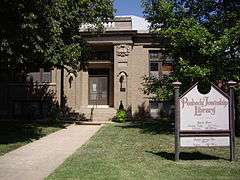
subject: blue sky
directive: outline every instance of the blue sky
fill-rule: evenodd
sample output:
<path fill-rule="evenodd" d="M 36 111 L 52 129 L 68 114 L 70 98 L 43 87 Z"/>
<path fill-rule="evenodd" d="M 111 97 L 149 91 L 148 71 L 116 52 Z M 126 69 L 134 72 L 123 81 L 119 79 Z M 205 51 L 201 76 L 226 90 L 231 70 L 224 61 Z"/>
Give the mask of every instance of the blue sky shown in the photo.
<path fill-rule="evenodd" d="M 141 6 L 140 0 L 115 0 L 114 5 L 115 9 L 117 9 L 116 14 L 117 15 L 130 15 L 143 16 L 143 10 Z"/>

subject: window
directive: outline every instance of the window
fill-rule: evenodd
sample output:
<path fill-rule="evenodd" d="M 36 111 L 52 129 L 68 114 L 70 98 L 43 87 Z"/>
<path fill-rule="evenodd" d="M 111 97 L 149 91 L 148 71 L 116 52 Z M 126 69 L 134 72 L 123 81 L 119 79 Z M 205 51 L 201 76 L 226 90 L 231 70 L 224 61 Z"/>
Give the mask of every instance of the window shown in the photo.
<path fill-rule="evenodd" d="M 164 75 L 168 75 L 173 71 L 173 67 L 172 62 L 164 62 L 162 66 L 162 74 Z"/>
<path fill-rule="evenodd" d="M 150 61 L 161 61 L 162 55 L 162 53 L 158 50 L 151 50 L 150 49 L 149 54 Z"/>
<path fill-rule="evenodd" d="M 157 71 L 158 73 L 159 69 L 159 62 L 150 62 L 150 71 Z"/>
<path fill-rule="evenodd" d="M 150 62 L 150 76 L 153 77 L 158 78 L 160 76 L 161 62 Z"/>
<path fill-rule="evenodd" d="M 46 82 L 51 82 L 52 77 L 51 75 L 51 71 L 50 69 L 38 68 L 40 69 L 35 69 L 34 71 L 34 69 L 30 72 L 27 74 L 27 81 L 37 82 L 41 83 Z"/>
<path fill-rule="evenodd" d="M 149 63 L 150 69 L 150 76 L 153 77 L 158 78 L 161 72 L 162 60 L 161 61 L 162 56 L 160 51 L 152 50 L 150 50 L 149 53 L 149 57 L 150 65 Z"/>
<path fill-rule="evenodd" d="M 169 56 L 164 55 L 161 51 L 157 50 L 150 50 L 149 52 L 149 56 L 150 76 L 152 77 L 159 78 L 159 76 L 164 75 L 168 75 L 172 72 L 173 68 L 173 59 Z"/>

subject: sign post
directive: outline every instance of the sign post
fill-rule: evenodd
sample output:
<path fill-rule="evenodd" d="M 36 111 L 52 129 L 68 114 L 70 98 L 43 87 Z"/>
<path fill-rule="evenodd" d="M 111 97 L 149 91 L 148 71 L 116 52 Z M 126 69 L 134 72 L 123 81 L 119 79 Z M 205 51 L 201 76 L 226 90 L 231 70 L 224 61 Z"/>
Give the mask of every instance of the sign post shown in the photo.
<path fill-rule="evenodd" d="M 235 160 L 235 115 L 234 108 L 235 110 L 234 105 L 234 89 L 233 89 L 236 84 L 237 83 L 233 81 L 229 81 L 228 84 L 229 88 L 230 102 L 230 123 L 231 133 L 230 137 L 231 135 L 230 142 L 230 160 L 233 161 Z"/>
<path fill-rule="evenodd" d="M 198 90 L 198 82 L 194 85 L 187 91 L 183 95 L 179 96 L 179 90 L 181 83 L 179 82 L 174 82 L 173 84 L 175 92 L 175 161 L 179 161 L 180 147 L 226 147 L 230 148 L 230 160 L 232 161 L 235 159 L 234 154 L 235 147 L 234 108 L 234 99 L 233 88 L 236 82 L 231 81 L 227 83 L 229 84 L 230 91 L 229 95 L 225 93 L 219 88 L 213 84 L 212 84 L 209 92 L 205 94 L 200 93 Z"/>
<path fill-rule="evenodd" d="M 179 159 L 179 153 L 180 155 L 179 148 L 179 141 L 180 143 L 179 134 L 180 116 L 179 95 L 179 91 L 181 84 L 181 82 L 177 82 L 179 81 L 173 83 L 173 84 L 175 92 L 175 161 L 178 161 Z"/>

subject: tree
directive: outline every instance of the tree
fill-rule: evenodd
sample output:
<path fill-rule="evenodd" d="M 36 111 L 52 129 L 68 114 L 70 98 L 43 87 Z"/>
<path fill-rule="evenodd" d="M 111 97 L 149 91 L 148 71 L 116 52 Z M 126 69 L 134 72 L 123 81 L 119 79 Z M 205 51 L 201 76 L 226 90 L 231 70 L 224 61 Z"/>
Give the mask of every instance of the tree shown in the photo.
<path fill-rule="evenodd" d="M 142 3 L 145 9 L 145 16 L 150 23 L 152 31 L 165 41 L 165 47 L 166 47 L 175 60 L 175 70 L 171 76 L 165 77 L 155 80 L 147 77 L 144 86 L 145 93 L 154 93 L 158 99 L 166 99 L 171 96 L 170 86 L 173 81 L 178 80 L 182 82 L 185 89 L 195 82 L 204 80 L 206 82 L 210 81 L 215 82 L 221 80 L 223 83 L 229 80 L 240 80 L 240 2 L 236 0 L 205 0 L 201 1 L 193 0 L 142 0 Z"/>
<path fill-rule="evenodd" d="M 84 43 L 79 34 L 79 26 L 83 23 L 90 23 L 98 25 L 103 21 L 106 21 L 113 16 L 113 4 L 112 0 L 33 0 L 17 0 L 13 1 L 9 0 L 2 0 L 0 4 L 0 62 L 2 67 L 4 66 L 9 71 L 13 71 L 21 70 L 28 71 L 32 66 L 53 67 L 68 67 L 74 70 L 79 70 L 84 63 L 87 51 Z"/>

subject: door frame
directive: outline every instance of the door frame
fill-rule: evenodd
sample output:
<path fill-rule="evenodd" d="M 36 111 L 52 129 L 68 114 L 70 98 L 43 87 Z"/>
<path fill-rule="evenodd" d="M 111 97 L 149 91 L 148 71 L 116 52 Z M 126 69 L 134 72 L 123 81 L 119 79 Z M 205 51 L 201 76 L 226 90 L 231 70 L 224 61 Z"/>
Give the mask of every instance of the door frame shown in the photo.
<path fill-rule="evenodd" d="M 91 68 L 91 69 L 96 71 L 99 70 L 107 70 L 107 74 L 91 75 L 90 73 L 88 76 L 88 106 L 95 106 L 93 105 L 101 106 L 106 107 L 104 106 L 109 106 L 109 101 L 110 95 L 109 97 L 110 91 L 110 80 L 109 75 L 110 73 L 110 69 L 106 68 Z M 103 105 L 97 104 L 99 103 L 93 104 L 89 104 L 90 98 L 90 77 L 106 77 L 107 79 L 107 104 Z"/>

